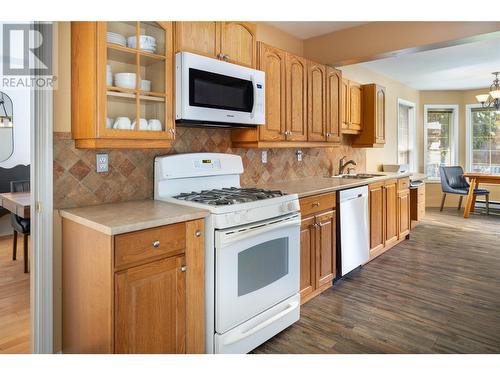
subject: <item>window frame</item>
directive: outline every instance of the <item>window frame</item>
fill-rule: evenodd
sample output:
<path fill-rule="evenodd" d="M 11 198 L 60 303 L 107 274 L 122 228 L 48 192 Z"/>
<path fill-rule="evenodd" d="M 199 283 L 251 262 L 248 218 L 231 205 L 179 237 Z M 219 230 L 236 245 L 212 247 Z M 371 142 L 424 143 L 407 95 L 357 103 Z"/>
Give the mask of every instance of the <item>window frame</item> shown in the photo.
<path fill-rule="evenodd" d="M 427 180 L 433 182 L 440 182 L 440 178 L 430 177 L 426 175 L 427 167 L 427 156 L 428 152 L 427 150 L 428 110 L 442 110 L 451 109 L 453 112 L 453 124 L 450 130 L 450 144 L 451 160 L 453 165 L 458 165 L 459 145 L 459 104 L 424 104 L 424 113 L 423 120 L 424 124 L 423 151 L 423 171 L 426 176 Z"/>
<path fill-rule="evenodd" d="M 399 142 L 400 130 L 399 126 L 400 110 L 400 105 L 403 105 L 409 107 L 409 127 L 408 131 L 409 137 L 409 143 L 412 151 L 410 157 L 408 168 L 409 172 L 417 172 L 417 157 L 416 134 L 416 103 L 403 99 L 399 98 L 397 100 L 397 136 L 398 144 L 396 152 L 397 163 L 400 164 L 399 155 Z"/>

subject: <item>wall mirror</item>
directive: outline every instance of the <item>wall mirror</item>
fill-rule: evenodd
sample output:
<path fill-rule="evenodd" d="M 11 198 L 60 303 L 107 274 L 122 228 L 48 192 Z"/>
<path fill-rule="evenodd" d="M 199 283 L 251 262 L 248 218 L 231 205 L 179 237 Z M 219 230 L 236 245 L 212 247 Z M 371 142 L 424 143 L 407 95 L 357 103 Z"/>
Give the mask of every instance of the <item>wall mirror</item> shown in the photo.
<path fill-rule="evenodd" d="M 0 163 L 10 158 L 13 153 L 14 149 L 13 117 L 13 104 L 11 98 L 5 93 L 0 91 Z"/>

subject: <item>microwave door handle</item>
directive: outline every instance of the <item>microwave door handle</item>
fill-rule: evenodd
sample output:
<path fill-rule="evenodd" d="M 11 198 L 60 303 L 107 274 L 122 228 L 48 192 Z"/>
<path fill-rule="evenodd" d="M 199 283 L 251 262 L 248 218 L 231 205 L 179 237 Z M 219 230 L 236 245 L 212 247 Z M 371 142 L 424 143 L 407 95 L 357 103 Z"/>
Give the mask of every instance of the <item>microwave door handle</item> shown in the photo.
<path fill-rule="evenodd" d="M 253 94 L 253 106 L 252 111 L 250 115 L 251 118 L 254 118 L 255 116 L 257 101 L 257 84 L 255 80 L 255 76 L 252 74 L 250 78 L 252 84 Z"/>
<path fill-rule="evenodd" d="M 262 234 L 267 232 L 285 228 L 290 227 L 300 226 L 300 219 L 296 217 L 296 219 L 284 221 L 279 223 L 274 223 L 255 229 L 250 229 L 246 231 L 239 233 L 234 233 L 227 236 L 223 233 L 220 240 L 220 244 L 224 246 L 228 245 L 234 242 L 243 240 L 247 238 Z"/>

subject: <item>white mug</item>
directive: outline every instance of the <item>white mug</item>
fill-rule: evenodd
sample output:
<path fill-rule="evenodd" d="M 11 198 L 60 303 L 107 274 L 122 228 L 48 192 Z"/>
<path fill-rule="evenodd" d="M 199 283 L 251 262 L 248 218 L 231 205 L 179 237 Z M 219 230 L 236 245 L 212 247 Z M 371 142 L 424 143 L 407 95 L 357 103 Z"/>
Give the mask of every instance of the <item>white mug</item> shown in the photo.
<path fill-rule="evenodd" d="M 149 130 L 149 127 L 148 122 L 146 119 L 142 118 L 140 118 L 139 125 L 138 129 L 137 127 L 135 119 L 134 122 L 132 124 L 132 129 L 139 130 Z"/>
<path fill-rule="evenodd" d="M 154 131 L 161 131 L 162 129 L 162 124 L 160 120 L 156 119 L 150 119 L 148 123 L 149 127 L 149 130 Z"/>
<path fill-rule="evenodd" d="M 130 130 L 131 128 L 131 122 L 129 118 L 127 117 L 118 117 L 115 121 L 113 127 L 115 129 L 126 129 Z"/>

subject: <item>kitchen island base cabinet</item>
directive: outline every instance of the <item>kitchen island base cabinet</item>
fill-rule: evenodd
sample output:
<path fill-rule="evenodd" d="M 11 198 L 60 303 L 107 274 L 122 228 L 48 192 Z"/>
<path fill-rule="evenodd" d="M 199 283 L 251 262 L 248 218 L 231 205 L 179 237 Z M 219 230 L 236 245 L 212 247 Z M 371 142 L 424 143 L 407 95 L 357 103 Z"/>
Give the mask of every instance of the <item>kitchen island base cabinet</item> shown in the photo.
<path fill-rule="evenodd" d="M 307 197 L 300 200 L 301 212 L 303 216 L 301 227 L 300 291 L 301 299 L 301 304 L 303 304 L 321 293 L 332 286 L 332 282 L 336 274 L 336 226 L 335 203 L 335 193 L 329 193 L 316 196 Z"/>
<path fill-rule="evenodd" d="M 116 235 L 108 235 L 63 217 L 62 223 L 63 265 L 63 353 L 201 353 L 205 352 L 204 303 L 204 219 L 196 220 Z"/>
<path fill-rule="evenodd" d="M 374 183 L 369 185 L 370 245 L 370 260 L 372 260 L 402 241 L 408 237 L 410 230 L 410 206 L 408 185 L 410 180 L 406 177 L 405 178 L 391 179 L 381 182 Z"/>

